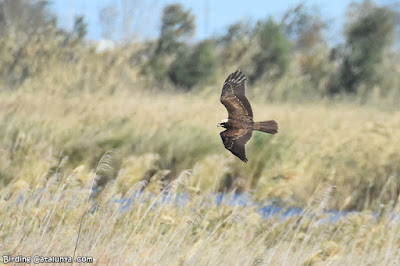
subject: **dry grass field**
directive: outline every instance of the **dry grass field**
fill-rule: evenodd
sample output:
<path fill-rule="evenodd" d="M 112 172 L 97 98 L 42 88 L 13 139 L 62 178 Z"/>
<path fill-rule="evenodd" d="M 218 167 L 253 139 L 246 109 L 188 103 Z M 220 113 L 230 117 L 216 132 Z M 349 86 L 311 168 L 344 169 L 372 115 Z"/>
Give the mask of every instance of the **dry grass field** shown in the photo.
<path fill-rule="evenodd" d="M 228 115 L 219 100 L 222 81 L 228 74 L 237 69 L 219 69 L 214 80 L 185 93 L 169 84 L 159 84 L 141 74 L 132 55 L 136 45 L 98 54 L 89 46 L 80 44 L 62 45 L 62 41 L 50 30 L 21 45 L 11 36 L 0 38 L 0 70 L 2 77 L 0 86 L 0 255 L 89 256 L 99 265 L 331 265 L 397 265 L 400 260 L 399 190 L 400 186 L 400 114 L 396 101 L 398 86 L 381 97 L 377 87 L 374 95 L 349 97 L 345 99 L 325 99 L 321 97 L 292 100 L 311 91 L 306 77 L 301 75 L 295 58 L 289 73 L 276 83 L 260 83 L 249 87 L 247 92 L 257 121 L 275 119 L 279 124 L 279 133 L 273 136 L 256 132 L 246 147 L 249 161 L 246 165 L 224 148 L 216 124 Z M 272 205 L 285 210 L 290 207 L 298 207 L 301 214 L 264 217 L 260 207 Z M 250 199 L 248 204 L 233 203 L 232 198 L 236 195 Z M 397 85 L 396 71 L 386 82 Z M 217 193 L 226 193 L 221 203 L 216 203 Z M 335 220 L 329 215 L 331 210 L 336 212 Z"/>
<path fill-rule="evenodd" d="M 280 133 L 274 136 L 256 133 L 247 148 L 249 163 L 242 163 L 223 148 L 216 123 L 226 117 L 226 111 L 218 100 L 219 89 L 216 85 L 215 92 L 208 95 L 139 93 L 127 90 L 112 94 L 101 92 L 76 95 L 24 91 L 2 93 L 0 99 L 1 116 L 0 133 L 0 173 L 2 182 L 0 208 L 0 249 L 3 254 L 48 254 L 71 255 L 91 255 L 98 264 L 233 264 L 237 265 L 265 263 L 291 265 L 320 263 L 332 265 L 357 264 L 387 264 L 399 261 L 400 246 L 397 200 L 400 174 L 400 116 L 398 111 L 345 103 L 311 103 L 307 104 L 271 103 L 251 99 L 256 119 L 276 119 L 280 125 Z M 276 217 L 262 219 L 259 206 L 230 204 L 228 199 L 217 206 L 213 194 L 224 191 L 231 195 L 236 191 L 250 196 L 253 201 L 261 203 L 276 198 L 287 205 L 304 208 L 302 215 L 283 219 Z M 355 210 L 336 222 L 330 223 L 325 210 Z M 106 182 L 97 197 L 89 197 L 91 189 L 101 174 Z M 131 202 L 119 203 L 122 199 L 138 197 Z M 112 171 L 115 161 L 119 161 L 118 172 Z M 175 202 L 178 197 L 185 198 L 184 204 Z M 146 176 L 150 170 L 155 173 L 152 177 Z"/>

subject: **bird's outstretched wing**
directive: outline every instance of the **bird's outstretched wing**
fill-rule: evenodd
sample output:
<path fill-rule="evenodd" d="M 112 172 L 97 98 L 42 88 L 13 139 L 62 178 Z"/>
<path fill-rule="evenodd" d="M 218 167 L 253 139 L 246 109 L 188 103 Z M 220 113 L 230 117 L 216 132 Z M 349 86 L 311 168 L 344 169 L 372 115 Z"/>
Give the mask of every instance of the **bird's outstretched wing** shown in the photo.
<path fill-rule="evenodd" d="M 251 106 L 248 100 L 245 95 L 245 83 L 246 79 L 244 74 L 239 70 L 229 75 L 225 81 L 223 85 L 220 101 L 226 108 L 228 112 L 228 118 L 241 117 L 245 116 L 253 118 L 253 114 Z"/>
<path fill-rule="evenodd" d="M 231 128 L 233 129 L 228 129 L 220 133 L 223 143 L 226 149 L 227 149 L 243 161 L 246 162 L 248 161 L 246 156 L 245 149 L 245 145 L 251 137 L 252 136 L 252 132 L 251 130 L 241 129 L 237 129 Z"/>

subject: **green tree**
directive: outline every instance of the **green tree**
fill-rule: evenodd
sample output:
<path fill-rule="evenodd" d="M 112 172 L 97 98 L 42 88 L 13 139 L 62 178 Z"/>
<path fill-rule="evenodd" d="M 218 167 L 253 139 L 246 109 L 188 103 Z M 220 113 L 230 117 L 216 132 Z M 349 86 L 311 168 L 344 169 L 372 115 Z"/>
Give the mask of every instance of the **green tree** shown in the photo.
<path fill-rule="evenodd" d="M 393 44 L 396 26 L 394 12 L 387 8 L 377 6 L 371 1 L 365 1 L 360 4 L 353 4 L 350 6 L 349 19 L 346 29 L 346 43 L 342 63 L 340 67 L 338 86 L 332 86 L 329 93 L 337 93 L 343 91 L 354 93 L 357 91 L 357 87 L 362 83 L 371 87 L 379 82 L 380 78 L 377 69 L 382 61 L 385 50 Z"/>
<path fill-rule="evenodd" d="M 190 54 L 187 49 L 181 50 L 176 59 L 172 64 L 169 72 L 169 76 L 172 82 L 177 85 L 185 87 L 189 89 L 200 82 L 208 78 L 213 74 L 215 70 L 217 65 L 217 61 L 215 55 L 214 56 L 215 45 L 212 41 L 207 40 L 198 44 Z"/>
<path fill-rule="evenodd" d="M 144 67 L 143 72 L 152 74 L 158 81 L 163 81 L 168 75 L 171 64 L 174 60 L 178 63 L 179 59 L 183 55 L 188 53 L 185 41 L 193 35 L 195 28 L 195 17 L 191 14 L 190 10 L 184 10 L 180 4 L 173 4 L 165 7 L 162 14 L 162 22 L 160 32 L 160 36 L 157 42 L 155 43 L 153 52 L 148 62 Z"/>
<path fill-rule="evenodd" d="M 195 30 L 195 18 L 190 10 L 184 10 L 180 4 L 172 4 L 165 7 L 163 11 L 162 17 L 161 34 L 158 42 L 158 46 L 156 52 L 157 54 L 164 53 L 168 53 L 176 51 L 182 43 L 194 34 Z"/>
<path fill-rule="evenodd" d="M 291 45 L 284 32 L 282 24 L 277 24 L 271 17 L 267 21 L 259 23 L 256 30 L 256 34 L 260 48 L 258 53 L 254 55 L 252 60 L 255 68 L 253 72 L 250 76 L 252 82 L 262 77 L 263 74 L 272 69 L 275 70 L 276 76 L 279 77 L 287 71 L 290 63 Z"/>

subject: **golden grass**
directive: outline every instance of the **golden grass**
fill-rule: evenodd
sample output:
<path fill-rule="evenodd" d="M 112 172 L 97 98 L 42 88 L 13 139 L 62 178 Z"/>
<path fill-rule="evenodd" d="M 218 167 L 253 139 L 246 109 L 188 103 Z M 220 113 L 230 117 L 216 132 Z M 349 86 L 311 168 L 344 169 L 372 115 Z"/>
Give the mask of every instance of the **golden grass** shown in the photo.
<path fill-rule="evenodd" d="M 171 183 L 164 193 L 151 196 L 146 190 L 141 198 L 135 198 L 131 205 L 120 204 L 115 202 L 119 197 L 117 184 L 111 185 L 101 197 L 96 199 L 98 210 L 93 212 L 89 210 L 95 201 L 88 200 L 93 173 L 85 178 L 78 169 L 68 176 L 62 176 L 59 181 L 55 174 L 41 186 L 33 187 L 20 181 L 1 189 L 1 239 L 0 250 L 3 255 L 22 254 L 26 256 L 35 254 L 72 256 L 76 248 L 75 256 L 92 256 L 96 264 L 132 265 L 149 264 L 244 265 L 270 263 L 274 265 L 310 265 L 316 263 L 325 263 L 334 265 L 353 264 L 377 264 L 386 265 L 396 262 L 400 255 L 399 223 L 387 212 L 378 217 L 367 211 L 351 214 L 334 223 L 327 222 L 329 216 L 321 211 L 332 198 L 333 188 L 327 188 L 322 192 L 312 197 L 310 203 L 301 216 L 280 220 L 276 217 L 263 220 L 256 206 L 233 206 L 226 203 L 215 205 L 214 199 L 197 194 L 191 194 L 186 185 L 192 177 L 190 173 L 184 173 Z M 190 200 L 185 204 L 175 203 L 180 191 Z M 129 194 L 134 196 L 144 187 L 140 184 L 136 184 Z"/>
<path fill-rule="evenodd" d="M 224 149 L 219 136 L 220 129 L 216 127 L 217 122 L 227 116 L 226 111 L 218 101 L 218 96 L 204 97 L 193 95 L 152 95 L 124 92 L 112 95 L 101 93 L 84 94 L 79 97 L 68 97 L 37 92 L 4 94 L 0 101 L 4 122 L 1 128 L 3 150 L 1 171 L 9 180 L 16 178 L 31 183 L 65 157 L 66 164 L 63 168 L 67 173 L 81 164 L 87 173 L 94 168 L 105 151 L 114 148 L 119 149 L 122 154 L 125 171 L 130 177 L 123 177 L 125 184 L 132 184 L 150 168 L 172 170 L 174 175 L 185 169 L 194 169 L 190 185 L 204 192 L 218 189 L 219 184 L 215 184 L 215 180 L 222 182 L 229 176 L 235 180 L 241 180 L 242 187 L 246 190 L 253 189 L 259 199 L 274 197 L 281 197 L 303 207 L 310 197 L 324 187 L 333 185 L 338 188 L 329 203 L 329 207 L 339 209 L 363 209 L 366 205 L 376 210 L 380 205 L 397 199 L 397 191 L 391 189 L 398 186 L 400 154 L 396 144 L 400 141 L 400 116 L 398 111 L 387 111 L 372 107 L 327 103 L 300 105 L 288 104 L 268 104 L 254 101 L 253 107 L 256 120 L 276 119 L 280 124 L 280 132 L 274 136 L 256 132 L 247 147 L 249 164 L 242 163 Z M 153 154 L 151 159 L 140 159 L 147 154 Z"/>
<path fill-rule="evenodd" d="M 2 255 L 74 255 L 93 256 L 95 263 L 129 265 L 153 264 L 246 265 L 269 263 L 273 265 L 305 265 L 318 264 L 341 265 L 396 264 L 400 258 L 399 224 L 397 220 L 400 179 L 400 115 L 398 110 L 390 110 L 377 98 L 373 106 L 331 101 L 302 104 L 265 102 L 266 97 L 278 99 L 290 92 L 294 95 L 307 91 L 307 79 L 296 71 L 274 84 L 248 89 L 256 120 L 275 119 L 279 124 L 279 133 L 273 136 L 255 132 L 247 146 L 248 164 L 243 163 L 223 147 L 216 124 L 228 115 L 219 101 L 220 83 L 189 94 L 170 93 L 139 76 L 129 48 L 98 55 L 91 49 L 79 46 L 62 46 L 45 38 L 33 39 L 22 48 L 23 56 L 11 72 L 8 68 L 13 63 L 16 46 L 13 40 L 4 38 L 0 47 L 1 71 L 7 81 L 0 93 L 0 250 Z M 289 206 L 303 207 L 303 215 L 282 220 L 276 217 L 263 220 L 257 206 L 215 205 L 213 195 L 217 192 L 244 193 L 257 202 L 282 202 Z M 327 223 L 328 216 L 324 209 L 357 210 L 336 223 Z M 135 199 L 130 207 L 114 202 L 143 192 L 142 199 Z M 183 196 L 190 198 L 185 205 L 163 200 Z M 31 74 L 16 87 L 14 83 L 27 67 Z M 101 186 L 100 193 L 91 196 L 91 188 Z M 103 154 L 116 148 L 119 153 L 108 157 Z"/>

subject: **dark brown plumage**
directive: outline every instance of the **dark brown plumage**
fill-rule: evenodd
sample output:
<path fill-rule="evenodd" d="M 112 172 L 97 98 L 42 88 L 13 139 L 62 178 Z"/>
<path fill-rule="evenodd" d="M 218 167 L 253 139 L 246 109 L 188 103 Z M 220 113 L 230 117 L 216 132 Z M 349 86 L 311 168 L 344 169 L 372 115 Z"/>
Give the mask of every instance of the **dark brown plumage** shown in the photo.
<path fill-rule="evenodd" d="M 226 128 L 226 130 L 220 133 L 225 148 L 227 149 L 243 161 L 248 162 L 245 151 L 245 145 L 250 139 L 252 135 L 252 131 L 255 130 L 272 134 L 276 134 L 278 131 L 278 125 L 274 120 L 258 122 L 253 122 L 253 112 L 250 103 L 245 95 L 245 83 L 246 79 L 244 74 L 238 70 L 228 76 L 223 85 L 220 101 L 226 108 L 228 112 L 228 118 L 217 125 Z"/>

